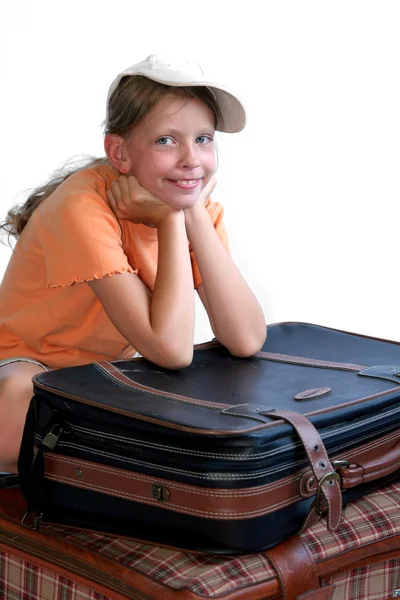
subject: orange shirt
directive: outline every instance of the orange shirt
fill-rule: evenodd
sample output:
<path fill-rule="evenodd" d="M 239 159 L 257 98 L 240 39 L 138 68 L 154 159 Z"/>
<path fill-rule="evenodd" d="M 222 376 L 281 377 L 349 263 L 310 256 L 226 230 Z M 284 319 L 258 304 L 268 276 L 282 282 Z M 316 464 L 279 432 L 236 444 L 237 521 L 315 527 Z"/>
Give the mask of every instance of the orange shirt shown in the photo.
<path fill-rule="evenodd" d="M 78 365 L 100 360 L 112 360 L 131 357 L 135 351 L 114 327 L 95 294 L 85 282 L 123 272 L 136 273 L 151 293 L 154 286 L 157 267 L 157 230 L 143 225 L 117 219 L 107 203 L 106 190 L 118 174 L 111 166 L 101 165 L 80 171 L 70 176 L 47 198 L 36 209 L 18 240 L 0 287 L 0 359 L 16 356 L 32 357 L 53 368 Z M 221 205 L 208 201 L 206 208 L 223 243 L 228 247 Z M 190 250 L 195 289 L 201 282 L 201 276 L 192 250 Z"/>

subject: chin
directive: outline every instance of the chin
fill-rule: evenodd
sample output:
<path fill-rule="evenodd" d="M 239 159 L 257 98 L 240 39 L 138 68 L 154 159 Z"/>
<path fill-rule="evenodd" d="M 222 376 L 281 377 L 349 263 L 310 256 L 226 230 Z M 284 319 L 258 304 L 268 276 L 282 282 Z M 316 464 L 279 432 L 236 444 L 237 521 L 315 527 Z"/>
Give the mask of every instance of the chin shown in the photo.
<path fill-rule="evenodd" d="M 187 196 L 182 195 L 163 199 L 163 201 L 171 206 L 176 209 L 185 209 L 190 208 L 195 205 L 198 200 L 199 196 L 198 194 L 191 196 L 187 195 Z"/>

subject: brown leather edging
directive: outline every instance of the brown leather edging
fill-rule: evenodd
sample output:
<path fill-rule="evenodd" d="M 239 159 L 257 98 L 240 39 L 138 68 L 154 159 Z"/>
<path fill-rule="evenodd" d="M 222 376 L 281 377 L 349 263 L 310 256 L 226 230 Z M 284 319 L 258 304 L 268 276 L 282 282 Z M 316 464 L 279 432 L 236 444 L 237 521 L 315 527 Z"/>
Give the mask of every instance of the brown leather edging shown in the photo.
<path fill-rule="evenodd" d="M 294 364 L 302 366 L 307 366 L 319 368 L 323 368 L 346 371 L 352 371 L 357 372 L 366 368 L 366 366 L 349 363 L 341 363 L 304 357 L 260 351 L 255 354 L 255 358 L 259 358 L 265 360 L 290 364 Z"/>
<path fill-rule="evenodd" d="M 274 427 L 282 424 L 282 421 L 273 421 L 266 423 L 261 423 L 241 429 L 211 430 L 203 428 L 188 427 L 143 415 L 129 411 L 109 406 L 102 406 L 101 409 L 110 412 L 123 415 L 132 418 L 179 431 L 194 433 L 205 434 L 209 436 L 229 436 L 251 432 L 266 428 Z M 341 408 L 352 406 L 396 392 L 399 392 L 399 386 L 377 393 L 350 401 L 314 411 L 303 413 L 305 417 L 328 413 Z M 35 375 L 32 379 L 35 386 L 58 396 L 64 397 L 88 406 L 93 406 L 99 409 L 99 403 L 85 399 L 80 397 L 51 387 L 38 382 Z"/>
<path fill-rule="evenodd" d="M 70 485 L 100 492 L 118 497 L 129 499 L 160 508 L 212 519 L 247 519 L 265 515 L 295 503 L 305 496 L 312 495 L 316 490 L 306 493 L 301 488 L 301 484 L 305 477 L 310 477 L 312 472 L 308 467 L 295 474 L 265 485 L 250 488 L 232 489 L 209 488 L 175 482 L 165 478 L 161 478 L 62 455 L 57 455 L 49 452 L 44 454 L 46 475 L 49 479 Z M 393 448 L 393 442 L 398 442 L 399 430 L 379 439 L 371 441 L 350 451 L 337 454 L 330 459 L 348 458 L 351 462 L 365 464 L 382 458 L 386 452 L 391 453 Z M 170 494 L 168 501 L 157 501 L 152 494 L 152 484 L 164 486 Z"/>
<path fill-rule="evenodd" d="M 162 391 L 152 387 L 144 385 L 132 380 L 128 377 L 119 369 L 114 365 L 107 361 L 94 363 L 94 366 L 102 371 L 104 375 L 117 382 L 118 384 L 133 390 L 137 390 L 146 394 L 153 396 L 170 399 L 187 404 L 194 405 L 215 410 L 224 409 L 229 407 L 232 405 L 219 403 L 209 402 L 198 399 L 169 392 Z"/>

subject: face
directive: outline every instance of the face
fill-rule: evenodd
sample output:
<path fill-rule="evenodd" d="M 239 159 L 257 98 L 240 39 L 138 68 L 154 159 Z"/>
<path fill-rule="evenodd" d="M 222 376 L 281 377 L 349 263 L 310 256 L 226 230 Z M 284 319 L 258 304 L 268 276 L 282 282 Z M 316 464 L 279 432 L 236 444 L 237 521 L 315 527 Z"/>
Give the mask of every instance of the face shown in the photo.
<path fill-rule="evenodd" d="M 188 208 L 195 204 L 201 191 L 214 173 L 216 164 L 215 150 L 213 141 L 215 133 L 213 113 L 204 103 L 197 99 L 178 98 L 168 94 L 157 104 L 146 118 L 134 128 L 125 142 L 125 149 L 131 165 L 131 174 L 135 176 L 141 185 L 161 200 L 176 208 Z"/>

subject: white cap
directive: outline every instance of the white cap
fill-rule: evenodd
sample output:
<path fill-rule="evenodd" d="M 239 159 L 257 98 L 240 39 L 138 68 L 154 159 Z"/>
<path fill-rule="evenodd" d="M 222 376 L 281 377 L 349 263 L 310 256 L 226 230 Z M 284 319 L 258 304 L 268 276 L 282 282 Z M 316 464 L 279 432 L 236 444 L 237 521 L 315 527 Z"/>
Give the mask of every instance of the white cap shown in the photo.
<path fill-rule="evenodd" d="M 218 84 L 206 81 L 202 69 L 198 63 L 183 61 L 169 60 L 162 56 L 154 54 L 149 56 L 144 60 L 126 69 L 115 78 L 109 89 L 107 99 L 107 120 L 108 118 L 108 105 L 111 96 L 118 86 L 123 77 L 133 75 L 141 75 L 167 86 L 184 87 L 190 86 L 195 87 L 208 87 L 214 95 L 222 116 L 222 123 L 217 123 L 216 130 L 231 133 L 242 131 L 246 123 L 246 115 L 244 107 L 238 98 L 224 87 Z"/>

